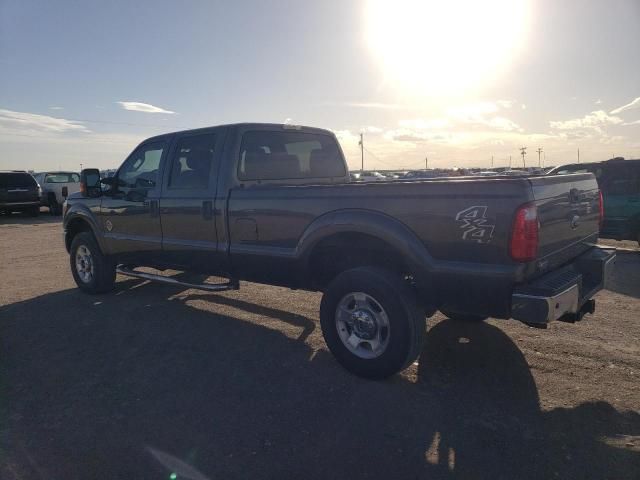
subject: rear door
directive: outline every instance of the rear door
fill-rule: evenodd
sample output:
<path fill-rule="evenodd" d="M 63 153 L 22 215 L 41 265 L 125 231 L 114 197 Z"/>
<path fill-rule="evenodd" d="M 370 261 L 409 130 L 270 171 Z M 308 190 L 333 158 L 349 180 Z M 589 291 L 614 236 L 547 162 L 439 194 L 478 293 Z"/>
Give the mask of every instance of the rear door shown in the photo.
<path fill-rule="evenodd" d="M 164 260 L 169 264 L 193 271 L 212 272 L 217 270 L 218 258 L 218 242 L 214 216 L 216 208 L 214 201 L 216 193 L 218 164 L 225 134 L 225 128 L 217 128 L 182 134 L 175 139 L 164 177 L 160 206 L 160 212 L 163 235 L 162 247 Z"/>

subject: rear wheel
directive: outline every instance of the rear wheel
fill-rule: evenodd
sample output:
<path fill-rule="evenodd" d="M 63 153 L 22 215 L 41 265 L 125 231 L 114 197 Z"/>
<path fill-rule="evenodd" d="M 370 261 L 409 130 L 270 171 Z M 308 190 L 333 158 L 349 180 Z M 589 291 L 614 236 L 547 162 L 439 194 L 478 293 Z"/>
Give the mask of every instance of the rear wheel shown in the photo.
<path fill-rule="evenodd" d="M 453 320 L 459 321 L 470 322 L 480 322 L 485 320 L 489 317 L 480 315 L 466 314 L 459 313 L 446 310 L 441 310 L 442 313 L 447 317 Z"/>
<path fill-rule="evenodd" d="M 423 310 L 417 304 L 415 293 L 404 281 L 401 276 L 394 272 L 375 267 L 359 267 L 341 273 L 330 283 L 322 299 L 320 311 L 321 325 L 325 341 L 330 350 L 341 365 L 354 374 L 367 378 L 380 379 L 388 377 L 404 369 L 417 358 L 422 348 L 425 328 L 425 318 Z"/>
<path fill-rule="evenodd" d="M 61 207 L 60 205 L 55 198 L 56 197 L 54 197 L 49 200 L 49 205 L 50 214 L 56 216 L 60 215 L 61 213 Z"/>
<path fill-rule="evenodd" d="M 88 293 L 94 294 L 107 292 L 113 289 L 115 283 L 116 271 L 116 265 L 103 255 L 93 235 L 89 232 L 80 232 L 73 239 L 70 251 L 70 265 L 74 279 L 79 288 Z"/>

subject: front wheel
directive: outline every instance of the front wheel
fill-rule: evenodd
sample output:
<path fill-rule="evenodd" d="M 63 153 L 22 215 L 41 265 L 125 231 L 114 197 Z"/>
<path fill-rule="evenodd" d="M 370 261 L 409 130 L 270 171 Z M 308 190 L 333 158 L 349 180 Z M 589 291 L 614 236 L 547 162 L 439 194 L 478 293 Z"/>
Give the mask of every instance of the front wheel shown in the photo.
<path fill-rule="evenodd" d="M 116 271 L 116 265 L 103 255 L 92 233 L 88 232 L 81 232 L 74 237 L 71 245 L 70 254 L 70 265 L 74 279 L 79 288 L 88 293 L 94 294 L 107 292 L 113 289 L 115 283 Z"/>
<path fill-rule="evenodd" d="M 415 293 L 399 274 L 376 267 L 359 267 L 341 273 L 330 283 L 321 301 L 320 318 L 323 335 L 327 346 L 341 365 L 351 372 L 359 376 L 372 379 L 382 379 L 395 374 L 410 365 L 418 356 L 422 348 L 426 323 L 424 313 L 417 303 Z"/>

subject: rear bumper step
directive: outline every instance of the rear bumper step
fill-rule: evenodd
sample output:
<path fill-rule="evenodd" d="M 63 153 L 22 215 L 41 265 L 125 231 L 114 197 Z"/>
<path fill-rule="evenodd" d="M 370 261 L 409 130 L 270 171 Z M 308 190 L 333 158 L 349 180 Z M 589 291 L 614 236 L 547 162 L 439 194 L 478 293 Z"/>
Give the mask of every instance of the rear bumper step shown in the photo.
<path fill-rule="evenodd" d="M 595 309 L 595 302 L 590 298 L 604 288 L 613 267 L 615 258 L 615 250 L 598 247 L 594 247 L 575 260 L 572 264 L 543 276 L 529 284 L 518 287 L 512 295 L 511 308 L 511 317 L 535 326 L 544 326 L 554 320 L 573 322 L 581 320 L 585 313 L 592 313 Z"/>
<path fill-rule="evenodd" d="M 138 271 L 131 267 L 126 265 L 119 265 L 115 271 L 120 274 L 132 277 L 174 285 L 195 289 L 213 292 L 217 292 L 233 290 L 239 290 L 239 283 L 237 279 L 231 279 L 226 283 L 216 284 L 206 283 L 192 283 L 180 281 L 172 277 L 143 272 Z"/>

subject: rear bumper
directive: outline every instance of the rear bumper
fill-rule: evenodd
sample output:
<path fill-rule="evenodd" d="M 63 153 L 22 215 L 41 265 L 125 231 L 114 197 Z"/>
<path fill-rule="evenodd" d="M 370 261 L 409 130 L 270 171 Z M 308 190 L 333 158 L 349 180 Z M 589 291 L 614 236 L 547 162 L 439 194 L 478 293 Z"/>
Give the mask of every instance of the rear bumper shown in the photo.
<path fill-rule="evenodd" d="M 593 302 L 589 302 L 593 295 L 605 287 L 615 261 L 615 250 L 597 247 L 593 247 L 582 255 L 574 260 L 571 264 L 549 273 L 531 283 L 517 287 L 512 295 L 511 304 L 511 317 L 526 323 L 545 325 L 554 320 L 563 319 L 571 321 L 579 320 L 583 313 L 593 311 Z"/>

